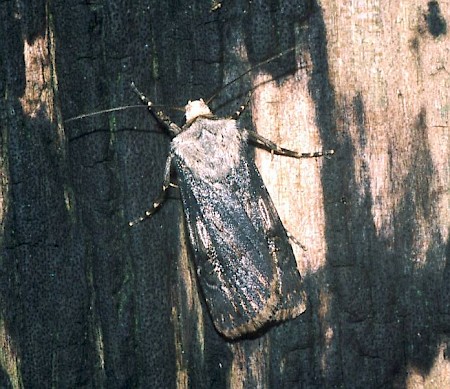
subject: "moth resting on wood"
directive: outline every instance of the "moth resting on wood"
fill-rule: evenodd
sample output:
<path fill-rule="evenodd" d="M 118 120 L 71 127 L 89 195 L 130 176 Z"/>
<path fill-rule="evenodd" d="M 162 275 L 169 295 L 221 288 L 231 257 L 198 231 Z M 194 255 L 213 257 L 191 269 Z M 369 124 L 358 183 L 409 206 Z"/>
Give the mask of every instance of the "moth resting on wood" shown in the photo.
<path fill-rule="evenodd" d="M 172 138 L 169 155 L 167 159 L 162 191 L 149 210 L 140 218 L 130 223 L 131 226 L 152 215 L 162 204 L 171 181 L 172 171 L 176 172 L 198 279 L 216 330 L 227 338 L 234 339 L 262 330 L 274 323 L 297 317 L 306 309 L 305 298 L 295 258 L 286 232 L 254 162 L 248 151 L 248 143 L 252 142 L 275 153 L 295 158 L 317 157 L 334 154 L 332 151 L 302 154 L 282 148 L 252 131 L 238 129 L 237 119 L 244 107 L 231 118 L 216 118 L 202 100 L 189 102 L 186 106 L 186 123 L 181 128 L 160 113 L 155 112 L 150 101 L 132 84 L 134 90 L 159 124 Z"/>

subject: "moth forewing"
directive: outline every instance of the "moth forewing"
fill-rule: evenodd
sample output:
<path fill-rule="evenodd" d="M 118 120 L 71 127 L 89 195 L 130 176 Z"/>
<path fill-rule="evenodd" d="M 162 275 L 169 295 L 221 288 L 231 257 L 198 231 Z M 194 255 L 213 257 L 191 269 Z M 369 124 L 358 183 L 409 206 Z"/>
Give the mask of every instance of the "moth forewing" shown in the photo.
<path fill-rule="evenodd" d="M 255 160 L 278 211 L 282 221 L 288 231 L 301 242 L 307 242 L 307 251 L 308 261 L 300 260 L 305 254 L 304 250 L 298 245 L 293 245 L 301 275 L 316 270 L 325 263 L 324 219 L 323 208 L 323 196 L 320 178 L 321 159 L 315 159 L 293 160 L 289 158 L 273 156 L 263 150 L 257 150 L 255 154 Z M 307 78 L 299 75 L 294 79 L 286 80 L 281 86 L 271 81 L 269 76 L 260 74 L 253 80 L 256 85 L 264 84 L 255 90 L 252 96 L 252 114 L 253 124 L 260 134 L 285 148 L 301 151 L 320 150 L 324 147 L 320 144 L 319 132 L 316 125 L 316 116 L 315 104 L 308 91 Z"/>
<path fill-rule="evenodd" d="M 199 117 L 188 115 L 189 119 L 182 132 L 173 139 L 170 152 L 176 172 L 199 281 L 210 313 L 215 326 L 220 333 L 229 338 L 236 338 L 259 330 L 271 323 L 296 317 L 305 310 L 305 300 L 302 290 L 301 280 L 287 235 L 248 149 L 247 132 L 238 128 L 237 122 L 232 119 L 216 119 L 205 110 Z M 198 105 L 191 102 L 188 107 Z"/>

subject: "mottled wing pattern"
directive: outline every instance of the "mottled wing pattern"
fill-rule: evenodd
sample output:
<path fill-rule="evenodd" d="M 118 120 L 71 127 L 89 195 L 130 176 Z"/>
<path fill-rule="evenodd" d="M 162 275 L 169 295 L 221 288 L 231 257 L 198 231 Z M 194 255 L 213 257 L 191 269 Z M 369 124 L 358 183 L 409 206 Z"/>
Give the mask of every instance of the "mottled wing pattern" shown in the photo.
<path fill-rule="evenodd" d="M 259 233 L 264 236 L 271 251 L 272 259 L 277 265 L 279 285 L 279 294 L 280 298 L 277 305 L 275 315 L 275 320 L 278 321 L 296 317 L 306 310 L 306 295 L 304 291 L 294 254 L 285 229 L 281 221 L 274 205 L 265 186 L 258 170 L 253 160 L 248 160 L 249 168 L 250 181 L 253 187 L 259 188 L 258 192 L 253 195 L 249 200 L 251 205 L 249 214 L 255 225 L 260 225 L 255 221 L 259 220 L 263 228 Z"/>
<path fill-rule="evenodd" d="M 256 331 L 271 322 L 295 317 L 304 311 L 305 303 L 295 259 L 285 231 L 272 202 L 253 161 L 247 158 L 241 160 L 237 168 L 225 179 L 212 183 L 195 176 L 181 158 L 174 156 L 174 163 L 176 170 L 199 281 L 212 318 L 217 330 L 227 337 L 234 338 Z"/>

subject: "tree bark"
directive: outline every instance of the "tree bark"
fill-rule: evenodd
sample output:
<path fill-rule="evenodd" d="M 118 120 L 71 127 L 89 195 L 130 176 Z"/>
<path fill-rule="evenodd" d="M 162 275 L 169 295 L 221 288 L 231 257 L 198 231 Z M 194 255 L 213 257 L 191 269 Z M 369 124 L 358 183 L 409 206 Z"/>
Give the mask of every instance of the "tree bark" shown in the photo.
<path fill-rule="evenodd" d="M 1 96 L 0 227 L 2 253 L 0 259 L 0 387 L 173 388 L 405 388 L 450 387 L 449 338 L 450 329 L 449 194 L 449 72 L 447 23 L 450 12 L 444 1 L 354 2 L 303 0 L 290 1 L 164 2 L 141 0 L 131 3 L 121 0 L 80 2 L 36 0 L 28 3 L 5 1 L 0 4 Z M 220 92 L 210 106 L 219 117 L 232 114 L 252 91 L 251 104 L 240 121 L 283 147 L 305 152 L 334 148 L 335 156 L 318 160 L 295 160 L 256 150 L 255 160 L 287 230 L 307 248 L 293 247 L 308 297 L 308 310 L 298 318 L 274 327 L 257 337 L 231 342 L 221 337 L 213 326 L 198 286 L 177 190 L 173 189 L 161 210 L 146 221 L 130 229 L 127 222 L 141 215 L 160 191 L 169 142 L 144 109 L 132 109 L 66 122 L 69 118 L 92 111 L 139 103 L 130 88 L 131 80 L 180 125 L 183 116 L 169 107 L 184 106 L 189 99 L 207 98 L 251 67 L 252 71 Z M 261 66 L 262 62 L 291 47 L 296 50 Z"/>

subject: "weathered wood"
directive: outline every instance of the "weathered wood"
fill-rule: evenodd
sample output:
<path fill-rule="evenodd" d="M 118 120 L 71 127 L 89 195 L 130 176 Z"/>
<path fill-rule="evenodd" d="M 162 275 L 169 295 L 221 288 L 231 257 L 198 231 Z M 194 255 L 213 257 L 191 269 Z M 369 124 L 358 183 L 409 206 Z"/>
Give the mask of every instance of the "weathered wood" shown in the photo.
<path fill-rule="evenodd" d="M 0 228 L 2 252 L 0 263 L 0 387 L 53 387 L 304 388 L 404 388 L 449 387 L 448 336 L 450 332 L 450 265 L 448 261 L 449 191 L 449 106 L 450 65 L 448 61 L 450 7 L 443 1 L 355 2 L 323 1 L 257 2 L 174 2 L 142 1 L 75 2 L 1 2 L 0 7 L 1 97 Z M 233 113 L 253 89 L 251 104 L 241 122 L 286 148 L 305 152 L 334 148 L 337 154 L 328 159 L 298 161 L 256 150 L 255 159 L 287 229 L 308 249 L 294 248 L 308 295 L 308 310 L 296 320 L 282 324 L 254 339 L 229 342 L 217 335 L 199 293 L 185 233 L 181 205 L 176 190 L 152 219 L 130 229 L 127 222 L 142 214 L 160 189 L 168 143 L 144 110 L 131 110 L 65 123 L 70 116 L 137 102 L 129 86 L 132 80 L 155 103 L 183 107 L 189 99 L 206 98 L 245 70 L 292 46 L 295 52 L 256 69 L 220 93 L 211 105 L 219 116 Z M 172 119 L 182 123 L 182 114 L 172 113 Z"/>

